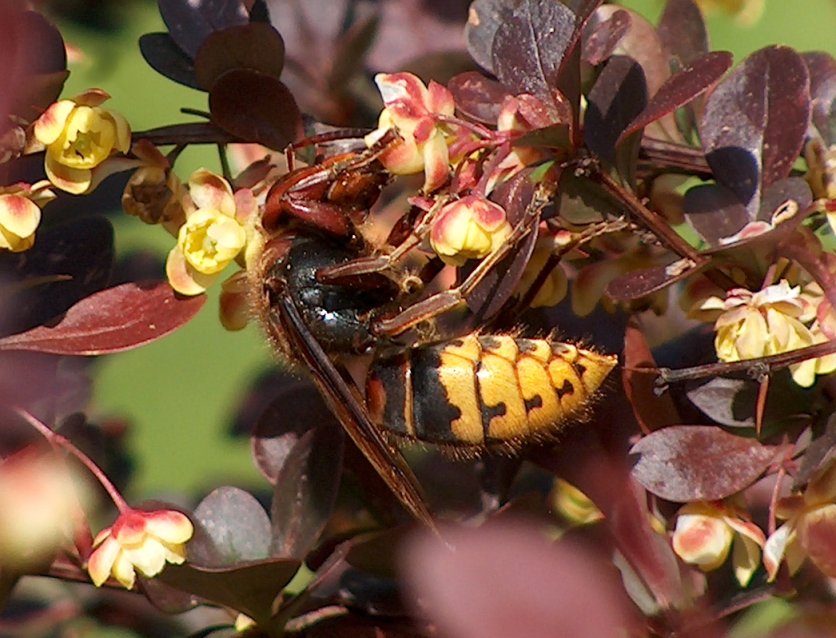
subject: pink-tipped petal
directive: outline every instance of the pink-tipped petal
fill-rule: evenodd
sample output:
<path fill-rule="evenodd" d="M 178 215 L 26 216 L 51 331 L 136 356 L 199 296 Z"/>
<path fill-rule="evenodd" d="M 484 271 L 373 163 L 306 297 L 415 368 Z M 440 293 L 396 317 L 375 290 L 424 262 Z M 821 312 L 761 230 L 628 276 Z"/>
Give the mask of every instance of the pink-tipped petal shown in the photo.
<path fill-rule="evenodd" d="M 71 100 L 77 104 L 92 107 L 97 107 L 112 97 L 105 91 L 98 88 L 93 88 L 77 95 Z"/>
<path fill-rule="evenodd" d="M 230 185 L 221 177 L 205 169 L 199 169 L 191 175 L 189 182 L 189 193 L 192 200 L 198 209 L 207 209 L 219 211 L 231 217 L 235 216 L 235 200 Z"/>
<path fill-rule="evenodd" d="M 179 246 L 175 246 L 169 253 L 166 263 L 166 273 L 169 283 L 176 292 L 188 296 L 192 296 L 204 293 L 217 277 L 216 275 L 205 275 L 196 271 L 187 263 L 184 255 Z"/>
<path fill-rule="evenodd" d="M 423 193 L 430 193 L 436 190 L 442 186 L 448 181 L 450 172 L 448 148 L 442 135 L 439 133 L 430 138 L 424 146 L 423 152 L 425 176 L 423 188 Z"/>
<path fill-rule="evenodd" d="M 76 108 L 76 104 L 70 100 L 61 100 L 50 105 L 44 113 L 36 120 L 33 130 L 35 136 L 38 141 L 45 145 L 51 144 L 57 140 L 63 132 L 66 121 L 71 112 Z"/>
<path fill-rule="evenodd" d="M 172 510 L 161 510 L 145 514 L 145 526 L 146 532 L 168 543 L 184 543 L 190 539 L 194 532 L 194 528 L 189 518 L 180 512 Z"/>
<path fill-rule="evenodd" d="M 0 195 L 0 226 L 22 238 L 30 236 L 36 231 L 41 219 L 41 211 L 35 203 L 25 197 L 17 195 Z"/>

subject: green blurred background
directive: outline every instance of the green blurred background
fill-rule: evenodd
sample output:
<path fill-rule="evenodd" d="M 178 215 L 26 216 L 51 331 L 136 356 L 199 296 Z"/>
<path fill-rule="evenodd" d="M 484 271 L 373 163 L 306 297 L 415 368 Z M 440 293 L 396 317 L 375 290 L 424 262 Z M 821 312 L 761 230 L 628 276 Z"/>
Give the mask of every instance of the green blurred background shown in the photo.
<path fill-rule="evenodd" d="M 168 338 L 138 350 L 100 359 L 95 366 L 95 394 L 93 411 L 100 416 L 121 416 L 133 422 L 129 443 L 137 461 L 137 475 L 131 486 L 132 498 L 147 498 L 207 490 L 224 483 L 242 486 L 264 485 L 250 462 L 248 443 L 230 438 L 226 433 L 240 398 L 253 377 L 274 363 L 260 333 L 255 325 L 240 333 L 224 332 L 217 319 L 217 291 L 213 292 L 200 315 L 190 324 Z M 109 106 L 123 113 L 136 131 L 195 118 L 179 114 L 182 107 L 206 109 L 206 95 L 180 86 L 156 74 L 142 59 L 136 42 L 141 34 L 165 30 L 154 2 L 147 0 L 113 3 L 118 9 L 118 28 L 100 29 L 61 19 L 57 20 L 66 41 L 84 53 L 82 59 L 74 64 L 64 94 L 69 96 L 96 85 L 114 96 Z M 731 50 L 738 61 L 754 50 L 771 43 L 787 44 L 801 51 L 821 49 L 836 53 L 836 2 L 832 0 L 767 0 L 762 18 L 752 26 L 743 26 L 722 12 L 708 17 L 713 49 Z M 141 249 L 164 256 L 174 243 L 172 238 L 157 228 L 150 228 L 127 216 L 116 216 L 118 254 Z M 214 148 L 200 147 L 186 150 L 176 169 L 182 179 L 199 166 L 215 169 L 219 166 Z M 661 0 L 631 0 L 620 3 L 639 11 L 656 21 L 663 5 Z"/>

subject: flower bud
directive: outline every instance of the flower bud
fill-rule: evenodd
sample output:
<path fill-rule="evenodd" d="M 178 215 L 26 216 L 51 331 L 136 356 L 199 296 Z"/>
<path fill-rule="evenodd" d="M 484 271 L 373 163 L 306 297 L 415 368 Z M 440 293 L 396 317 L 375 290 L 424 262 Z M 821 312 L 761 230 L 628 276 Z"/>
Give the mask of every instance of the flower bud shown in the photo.
<path fill-rule="evenodd" d="M 430 243 L 434 251 L 448 264 L 459 266 L 463 265 L 467 259 L 481 259 L 496 250 L 509 236 L 512 230 L 503 208 L 497 204 L 477 195 L 469 195 L 443 206 L 434 220 L 430 234 Z"/>

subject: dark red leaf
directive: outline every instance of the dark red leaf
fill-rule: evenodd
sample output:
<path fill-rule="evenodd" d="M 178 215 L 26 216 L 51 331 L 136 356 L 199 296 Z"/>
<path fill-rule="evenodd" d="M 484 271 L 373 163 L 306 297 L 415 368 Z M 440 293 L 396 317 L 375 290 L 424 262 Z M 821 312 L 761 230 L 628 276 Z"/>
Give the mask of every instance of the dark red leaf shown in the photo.
<path fill-rule="evenodd" d="M 582 59 L 595 67 L 610 57 L 621 39 L 630 27 L 631 21 L 629 11 L 617 11 L 605 20 L 601 21 L 592 20 L 588 23 L 583 35 Z"/>
<path fill-rule="evenodd" d="M 160 74 L 178 83 L 198 90 L 202 88 L 195 76 L 193 60 L 178 47 L 167 33 L 150 33 L 140 36 L 139 43 L 141 54 L 149 65 Z"/>
<path fill-rule="evenodd" d="M 464 115 L 474 120 L 487 124 L 495 125 L 503 102 L 510 94 L 501 84 L 484 76 L 480 73 L 471 71 L 460 74 L 451 79 L 447 85 L 455 98 L 456 108 Z"/>
<path fill-rule="evenodd" d="M 758 211 L 763 188 L 788 175 L 802 147 L 810 115 L 809 79 L 806 66 L 800 56 L 789 47 L 771 46 L 754 53 L 717 86 L 707 99 L 700 125 L 700 131 L 706 158 L 718 181 L 730 189 L 754 218 Z"/>
<path fill-rule="evenodd" d="M 514 94 L 529 93 L 550 105 L 553 101 L 552 91 L 560 88 L 559 77 L 565 65 L 569 67 L 570 55 L 577 44 L 580 33 L 577 16 L 562 2 L 542 2 L 538 0 L 521 0 L 511 15 L 505 17 L 498 27 L 494 36 L 492 52 L 492 69 L 502 83 Z"/>
<path fill-rule="evenodd" d="M 718 184 L 704 184 L 693 187 L 686 192 L 683 205 L 687 221 L 711 247 L 720 245 L 722 239 L 733 235 L 743 228 L 752 218 L 747 210 L 730 189 Z"/>
<path fill-rule="evenodd" d="M 249 16 L 242 0 L 158 0 L 160 13 L 173 40 L 181 50 L 194 60 L 201 44 L 212 32 L 233 26 L 247 24 Z"/>
<path fill-rule="evenodd" d="M 790 201 L 795 202 L 801 212 L 811 205 L 813 198 L 809 185 L 803 177 L 788 177 L 770 184 L 763 192 L 758 215 L 758 219 L 768 222 L 772 221 L 774 213 L 785 206 Z"/>
<path fill-rule="evenodd" d="M 26 332 L 0 339 L 0 350 L 24 350 L 67 355 L 97 355 L 133 349 L 164 337 L 192 319 L 205 302 L 205 295 L 180 299 L 166 281 L 142 284 L 130 283 L 104 290 L 87 297 L 70 308 L 60 321 L 50 326 L 40 326 Z"/>
<path fill-rule="evenodd" d="M 624 138 L 688 103 L 708 89 L 719 80 L 732 63 L 733 58 L 731 53 L 718 51 L 710 53 L 696 60 L 689 66 L 669 78 L 651 99 L 646 108 L 625 128 L 616 144 L 620 143 Z"/>
<path fill-rule="evenodd" d="M 722 425 L 733 427 L 753 427 L 758 388 L 756 383 L 740 379 L 718 377 L 710 380 L 704 384 L 690 388 L 686 392 L 688 398 L 705 414 L 713 420 Z"/>
<path fill-rule="evenodd" d="M 157 579 L 170 586 L 192 594 L 199 598 L 243 613 L 267 627 L 272 615 L 272 603 L 294 576 L 300 567 L 300 562 L 292 559 L 271 559 L 231 567 L 201 567 L 188 563 L 181 565 L 167 565 Z"/>
<path fill-rule="evenodd" d="M 802 58 L 807 66 L 810 78 L 810 92 L 812 99 L 811 123 L 816 129 L 823 140 L 826 146 L 836 143 L 836 61 L 831 54 L 823 52 L 810 52 L 802 54 Z"/>
<path fill-rule="evenodd" d="M 202 500 L 194 512 L 194 517 L 206 534 L 200 541 L 210 544 L 212 548 L 200 548 L 201 555 L 197 556 L 191 543 L 189 557 L 190 563 L 210 567 L 225 567 L 234 566 L 242 562 L 266 559 L 270 554 L 271 525 L 267 514 L 259 502 L 249 492 L 233 487 L 221 487 L 214 490 Z"/>
<path fill-rule="evenodd" d="M 718 500 L 739 492 L 753 483 L 773 461 L 777 450 L 772 446 L 765 446 L 754 440 L 730 434 L 715 426 L 674 426 L 655 431 L 641 440 L 632 448 L 631 453 L 638 455 L 638 460 L 632 471 L 634 477 L 649 491 L 664 499 L 676 502 L 687 502 L 703 500 Z"/>
<path fill-rule="evenodd" d="M 258 418 L 251 441 L 253 456 L 257 467 L 269 482 L 275 486 L 276 479 L 298 441 L 311 427 L 341 428 L 339 423 L 325 404 L 320 394 L 311 383 L 294 379 L 281 389 L 269 406 Z"/>
<path fill-rule="evenodd" d="M 668 0 L 666 4 L 657 29 L 660 39 L 668 51 L 678 62 L 679 69 L 688 65 L 698 58 L 709 52 L 708 33 L 700 9 L 693 0 Z"/>
<path fill-rule="evenodd" d="M 631 58 L 618 55 L 609 59 L 597 79 L 588 96 L 588 108 L 585 115 L 584 128 L 584 141 L 588 148 L 599 155 L 611 165 L 615 166 L 617 161 L 616 150 L 616 143 L 627 125 L 637 117 L 646 107 L 648 95 L 642 68 Z"/>
<path fill-rule="evenodd" d="M 333 512 L 341 480 L 344 436 L 341 428 L 321 427 L 309 420 L 310 429 L 297 442 L 291 450 L 276 479 L 271 508 L 271 514 L 273 535 L 271 549 L 272 555 L 303 559 L 317 542 Z"/>
<path fill-rule="evenodd" d="M 610 282 L 605 289 L 605 294 L 615 301 L 628 301 L 635 300 L 663 289 L 690 276 L 702 268 L 702 264 L 694 264 L 690 260 L 683 258 L 665 266 L 657 266 L 642 270 L 633 271 L 618 277 Z"/>
<path fill-rule="evenodd" d="M 5 2 L 0 10 L 0 23 L 2 30 L 0 41 L 0 115 L 3 119 L 0 131 L 5 131 L 8 125 L 8 115 L 13 114 L 30 121 L 39 115 L 53 101 L 59 96 L 68 72 L 64 42 L 58 30 L 42 14 L 32 11 L 21 11 L 25 4 Z"/>
<path fill-rule="evenodd" d="M 195 58 L 195 73 L 198 81 L 203 89 L 210 90 L 217 79 L 227 71 L 238 69 L 249 69 L 279 79 L 284 65 L 284 43 L 279 33 L 271 25 L 260 23 L 252 23 L 213 32 L 202 43 Z"/>
<path fill-rule="evenodd" d="M 623 382 L 626 394 L 639 424 L 646 433 L 680 422 L 679 416 L 669 393 L 665 393 L 660 396 L 657 391 L 655 374 L 643 373 L 639 368 L 655 368 L 656 364 L 646 339 L 637 320 L 631 318 L 625 336 Z"/>
<path fill-rule="evenodd" d="M 196 123 L 175 124 L 139 132 L 133 134 L 135 139 L 141 138 L 146 139 L 155 144 L 161 145 L 170 144 L 173 140 L 185 144 L 220 144 L 234 142 L 236 138 L 210 122 L 194 122 Z"/>
<path fill-rule="evenodd" d="M 277 150 L 282 150 L 290 143 L 302 137 L 303 131 L 301 115 L 292 94 L 285 85 L 274 77 L 246 69 L 235 69 L 225 73 L 214 83 L 209 96 L 209 104 L 214 121 L 225 130 L 246 141 L 259 143 Z"/>
<path fill-rule="evenodd" d="M 519 4 L 519 0 L 474 0 L 471 4 L 465 31 L 465 36 L 469 53 L 480 66 L 489 71 L 494 72 L 492 54 L 494 40 L 496 32 L 502 23 L 512 15 L 515 7 Z"/>

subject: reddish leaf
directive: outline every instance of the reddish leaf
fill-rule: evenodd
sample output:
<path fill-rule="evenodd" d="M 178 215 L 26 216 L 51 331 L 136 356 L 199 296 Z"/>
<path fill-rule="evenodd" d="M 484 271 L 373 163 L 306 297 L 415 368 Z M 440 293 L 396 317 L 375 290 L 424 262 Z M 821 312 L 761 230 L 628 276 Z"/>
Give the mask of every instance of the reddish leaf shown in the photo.
<path fill-rule="evenodd" d="M 469 53 L 480 66 L 489 71 L 494 72 L 492 54 L 494 40 L 496 32 L 502 23 L 511 16 L 519 0 L 474 0 L 471 5 L 465 30 L 465 36 Z"/>
<path fill-rule="evenodd" d="M 611 56 L 621 39 L 630 27 L 631 21 L 629 11 L 617 11 L 605 20 L 601 21 L 591 20 L 584 31 L 584 36 L 582 52 L 582 59 L 595 67 Z"/>
<path fill-rule="evenodd" d="M 615 166 L 617 161 L 616 144 L 628 123 L 634 120 L 645 108 L 648 96 L 643 71 L 635 61 L 625 56 L 613 56 L 608 61 L 597 79 L 588 96 L 588 108 L 585 115 L 584 128 L 584 141 L 590 150 L 598 154 L 611 165 Z"/>
<path fill-rule="evenodd" d="M 271 25 L 260 23 L 251 23 L 213 32 L 202 43 L 195 58 L 195 73 L 198 81 L 203 89 L 210 90 L 217 79 L 227 71 L 235 69 L 247 69 L 260 72 L 279 80 L 284 64 L 284 43 L 279 33 Z"/>
<path fill-rule="evenodd" d="M 302 560 L 317 542 L 333 512 L 341 479 L 344 438 L 341 428 L 317 427 L 314 422 L 307 421 L 311 429 L 303 435 L 293 447 L 277 477 L 271 507 L 272 529 L 272 554 Z"/>
<path fill-rule="evenodd" d="M 623 384 L 628 398 L 638 422 L 646 433 L 679 422 L 678 414 L 669 393 L 659 395 L 655 383 L 656 378 L 654 374 L 643 373 L 639 368 L 656 368 L 650 348 L 639 324 L 634 318 L 630 320 L 625 336 Z"/>
<path fill-rule="evenodd" d="M 678 62 L 679 69 L 688 65 L 698 58 L 709 52 L 708 33 L 700 9 L 693 0 L 668 0 L 657 28 L 660 39 L 668 51 Z"/>
<path fill-rule="evenodd" d="M 40 326 L 28 331 L 0 339 L 0 350 L 24 350 L 66 355 L 97 355 L 133 349 L 164 337 L 192 319 L 206 301 L 205 295 L 180 299 L 166 282 L 155 282 L 146 284 L 130 283 L 101 291 L 83 299 L 68 310 L 62 319 L 52 326 Z"/>
<path fill-rule="evenodd" d="M 802 58 L 807 66 L 810 78 L 810 92 L 812 99 L 811 123 L 823 140 L 826 146 L 836 143 L 836 61 L 831 54 L 823 52 L 809 52 L 802 54 Z"/>
<path fill-rule="evenodd" d="M 700 124 L 700 131 L 706 158 L 718 181 L 730 189 L 754 218 L 758 211 L 763 188 L 787 176 L 802 147 L 810 115 L 809 79 L 806 66 L 798 54 L 788 47 L 772 46 L 760 50 L 749 57 L 709 94 Z"/>
<path fill-rule="evenodd" d="M 658 266 L 630 272 L 609 282 L 605 290 L 605 294 L 615 301 L 628 301 L 638 299 L 663 289 L 690 276 L 702 268 L 704 264 L 695 264 L 688 259 L 683 258 L 665 266 Z"/>
<path fill-rule="evenodd" d="M 233 26 L 246 24 L 249 20 L 249 16 L 242 0 L 158 0 L 160 13 L 172 38 L 180 49 L 194 59 L 201 44 L 212 32 Z"/>
<path fill-rule="evenodd" d="M 282 150 L 290 143 L 300 138 L 303 133 L 301 115 L 292 94 L 284 84 L 274 77 L 246 69 L 235 69 L 225 73 L 215 81 L 209 96 L 209 103 L 213 118 L 218 125 L 245 141 L 256 142 L 277 150 Z"/>
<path fill-rule="evenodd" d="M 206 535 L 200 539 L 212 547 L 199 549 L 201 556 L 195 556 L 195 546 L 190 545 L 189 561 L 211 567 L 233 566 L 245 561 L 261 560 L 269 556 L 271 532 L 271 524 L 266 512 L 259 502 L 249 492 L 233 487 L 221 487 L 214 490 L 202 500 L 194 512 L 194 517 L 202 528 Z"/>
<path fill-rule="evenodd" d="M 731 190 L 722 185 L 716 184 L 702 184 L 689 189 L 686 193 L 683 203 L 687 221 L 698 234 L 711 246 L 719 246 L 722 239 L 733 235 L 743 228 L 752 218 L 747 210 Z"/>
<path fill-rule="evenodd" d="M 157 579 L 170 586 L 192 594 L 197 597 L 243 613 L 266 626 L 271 619 L 273 602 L 298 571 L 300 562 L 292 559 L 271 559 L 230 567 L 201 567 L 186 563 L 182 565 L 167 565 Z"/>
<path fill-rule="evenodd" d="M 198 90 L 202 88 L 195 77 L 193 59 L 181 50 L 167 33 L 150 33 L 140 36 L 139 43 L 141 53 L 146 62 L 155 70 L 162 75 L 178 83 Z"/>
<path fill-rule="evenodd" d="M 709 88 L 719 80 L 732 63 L 732 54 L 727 52 L 712 52 L 700 58 L 684 69 L 669 78 L 652 98 L 645 109 L 625 128 L 620 137 L 617 144 L 629 135 L 643 128 L 691 101 Z"/>
<path fill-rule="evenodd" d="M 547 104 L 553 104 L 553 90 L 561 90 L 571 103 L 576 104 L 573 98 L 574 88 L 568 91 L 563 85 L 562 74 L 575 75 L 579 70 L 577 63 L 580 56 L 574 55 L 580 36 L 581 18 L 561 2 L 543 2 L 536 0 L 522 0 L 512 13 L 501 22 L 495 33 L 492 51 L 492 67 L 500 81 L 514 94 L 525 93 L 533 94 Z"/>
<path fill-rule="evenodd" d="M 455 98 L 456 108 L 469 118 L 487 124 L 496 124 L 503 100 L 511 94 L 499 83 L 486 77 L 478 72 L 466 72 L 456 76 L 449 81 L 447 86 Z"/>
<path fill-rule="evenodd" d="M 676 502 L 722 499 L 740 491 L 752 484 L 773 461 L 777 450 L 772 446 L 765 446 L 754 440 L 730 434 L 715 426 L 672 426 L 652 433 L 641 440 L 632 448 L 631 453 L 639 455 L 638 460 L 632 471 L 634 477 L 651 492 L 665 499 Z"/>

